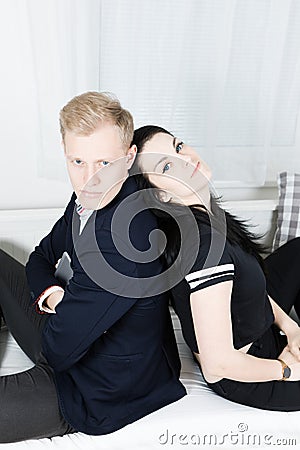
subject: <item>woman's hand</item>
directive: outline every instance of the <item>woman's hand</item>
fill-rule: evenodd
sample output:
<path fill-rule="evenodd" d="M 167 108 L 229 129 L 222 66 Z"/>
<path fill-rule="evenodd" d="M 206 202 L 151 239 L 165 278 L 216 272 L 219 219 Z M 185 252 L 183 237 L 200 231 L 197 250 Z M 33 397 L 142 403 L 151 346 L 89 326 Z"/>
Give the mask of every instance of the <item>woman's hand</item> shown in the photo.
<path fill-rule="evenodd" d="M 289 345 L 287 345 L 278 357 L 278 359 L 280 359 L 283 361 L 290 367 L 291 371 L 291 376 L 285 381 L 299 381 L 300 379 L 300 363 L 298 359 L 290 350 Z"/>
<path fill-rule="evenodd" d="M 284 361 L 288 366 L 292 366 L 290 365 L 295 364 L 299 363 L 298 359 L 295 356 L 290 350 L 288 344 L 277 358 L 280 359 Z"/>
<path fill-rule="evenodd" d="M 271 304 L 275 319 L 275 323 L 278 327 L 278 328 L 284 332 L 286 336 L 288 341 L 288 345 L 289 349 L 293 355 L 297 358 L 297 361 L 300 361 L 300 329 L 298 325 L 288 314 L 284 312 L 278 304 L 269 296 L 268 296 Z"/>
<path fill-rule="evenodd" d="M 288 344 L 287 346 L 291 354 L 295 357 L 297 362 L 300 362 L 300 328 L 294 321 L 294 325 L 287 330 L 286 333 Z"/>

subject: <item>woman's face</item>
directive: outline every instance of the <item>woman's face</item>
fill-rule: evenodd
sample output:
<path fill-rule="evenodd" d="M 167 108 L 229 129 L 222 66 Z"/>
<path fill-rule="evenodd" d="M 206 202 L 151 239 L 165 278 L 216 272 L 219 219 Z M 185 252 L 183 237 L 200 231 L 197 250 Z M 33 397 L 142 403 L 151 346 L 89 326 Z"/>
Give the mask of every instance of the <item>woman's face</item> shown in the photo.
<path fill-rule="evenodd" d="M 145 144 L 139 158 L 140 165 L 144 173 L 147 174 L 149 181 L 155 186 L 167 192 L 169 196 L 175 198 L 184 204 L 189 205 L 197 203 L 204 203 L 200 195 L 208 192 L 209 182 L 211 178 L 211 171 L 204 161 L 200 160 L 199 156 L 193 148 L 183 143 L 180 139 L 164 133 L 158 133 L 149 140 Z"/>

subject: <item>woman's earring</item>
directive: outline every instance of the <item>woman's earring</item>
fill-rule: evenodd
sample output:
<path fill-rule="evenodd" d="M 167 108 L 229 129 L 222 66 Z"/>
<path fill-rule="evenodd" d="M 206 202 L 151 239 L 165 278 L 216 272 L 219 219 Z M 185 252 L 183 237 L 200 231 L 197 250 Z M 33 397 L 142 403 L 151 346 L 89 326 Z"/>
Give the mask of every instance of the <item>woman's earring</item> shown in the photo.
<path fill-rule="evenodd" d="M 159 200 L 164 203 L 166 203 L 170 201 L 171 201 L 172 198 L 170 194 L 165 191 L 160 191 L 159 194 Z"/>

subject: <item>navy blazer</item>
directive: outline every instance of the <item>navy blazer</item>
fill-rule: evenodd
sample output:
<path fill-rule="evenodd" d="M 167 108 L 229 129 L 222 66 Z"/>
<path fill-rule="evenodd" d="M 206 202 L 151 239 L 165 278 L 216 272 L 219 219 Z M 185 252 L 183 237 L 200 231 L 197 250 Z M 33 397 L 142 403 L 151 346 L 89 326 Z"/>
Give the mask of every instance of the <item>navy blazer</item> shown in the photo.
<path fill-rule="evenodd" d="M 47 287 L 59 284 L 54 274 L 56 263 L 66 250 L 70 256 L 73 276 L 65 289 L 63 300 L 56 308 L 56 314 L 49 315 L 43 331 L 43 352 L 49 364 L 54 370 L 61 412 L 68 423 L 78 431 L 96 435 L 110 433 L 184 396 L 186 392 L 179 380 L 180 364 L 168 308 L 168 297 L 165 293 L 152 295 L 150 290 L 143 292 L 143 286 L 147 286 L 144 278 L 157 276 L 162 270 L 159 258 L 149 258 L 146 263 L 138 256 L 149 249 L 149 234 L 157 228 L 156 218 L 147 208 L 133 178 L 128 178 L 117 196 L 109 205 L 93 213 L 83 231 L 79 235 L 79 218 L 75 210 L 75 193 L 71 199 L 63 216 L 58 220 L 51 231 L 33 251 L 26 266 L 26 273 L 34 302 Z M 125 201 L 126 208 L 117 215 L 116 226 L 111 230 L 113 219 L 119 211 L 118 207 Z M 152 249 L 157 248 L 156 236 L 152 232 L 151 239 Z M 129 226 L 127 212 L 135 215 Z M 110 274 L 109 268 L 116 271 L 116 278 Z M 127 241 L 126 233 L 130 236 L 133 248 Z"/>

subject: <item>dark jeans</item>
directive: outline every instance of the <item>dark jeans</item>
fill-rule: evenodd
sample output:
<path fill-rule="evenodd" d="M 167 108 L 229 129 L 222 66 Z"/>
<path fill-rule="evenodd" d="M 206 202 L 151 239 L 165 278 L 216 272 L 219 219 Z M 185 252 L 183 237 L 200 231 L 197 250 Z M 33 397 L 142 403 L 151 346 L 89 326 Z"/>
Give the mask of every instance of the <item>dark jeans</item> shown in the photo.
<path fill-rule="evenodd" d="M 71 433 L 75 431 L 62 417 L 59 407 L 52 369 L 48 365 L 41 352 L 41 338 L 43 327 L 49 315 L 38 314 L 33 306 L 26 278 L 24 266 L 1 250 L 0 251 L 0 308 L 6 324 L 19 345 L 30 359 L 35 363 L 34 367 L 24 372 L 0 377 L 0 443 L 18 442 L 22 440 L 57 436 Z"/>
<path fill-rule="evenodd" d="M 288 241 L 265 259 L 267 287 L 268 293 L 285 312 L 289 313 L 293 305 L 299 318 L 300 318 L 300 237 Z"/>
<path fill-rule="evenodd" d="M 215 392 L 224 397 L 235 402 L 263 409 L 286 411 L 296 411 L 300 410 L 300 381 L 293 382 L 271 381 L 267 382 L 249 383 L 226 379 L 223 379 L 218 382 L 208 384 Z M 269 256 L 265 259 L 267 274 L 267 289 L 269 294 L 281 307 L 285 312 L 289 313 L 293 305 L 299 318 L 300 316 L 300 237 L 290 241 Z M 280 334 L 278 329 L 274 324 L 272 327 L 253 343 L 247 353 L 260 358 L 277 359 L 287 342 L 286 337 Z"/>

